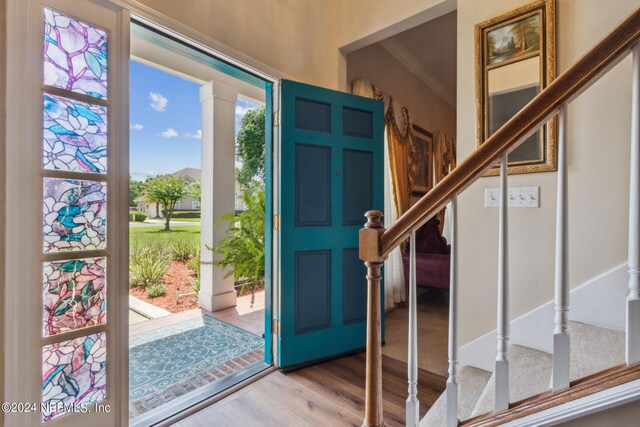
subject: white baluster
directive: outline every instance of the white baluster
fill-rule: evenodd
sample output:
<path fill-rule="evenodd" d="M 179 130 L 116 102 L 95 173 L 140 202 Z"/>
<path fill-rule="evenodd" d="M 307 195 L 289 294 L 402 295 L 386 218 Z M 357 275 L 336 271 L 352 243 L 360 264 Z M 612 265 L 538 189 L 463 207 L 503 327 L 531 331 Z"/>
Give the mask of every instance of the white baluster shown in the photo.
<path fill-rule="evenodd" d="M 505 153 L 500 160 L 500 186 L 499 235 L 498 286 L 497 335 L 497 354 L 495 362 L 495 411 L 508 409 L 509 403 L 509 363 L 507 357 L 507 349 L 509 337 L 509 295 L 508 288 L 509 282 L 508 253 L 508 157 Z"/>
<path fill-rule="evenodd" d="M 457 199 L 455 196 L 449 205 L 451 222 L 450 226 L 451 232 L 450 273 L 450 292 L 449 315 L 448 356 L 449 361 L 448 378 L 446 384 L 446 423 L 447 427 L 456 427 L 458 424 L 458 374 L 457 370 L 458 358 L 458 282 L 457 241 Z"/>
<path fill-rule="evenodd" d="M 410 258 L 409 281 L 409 295 L 408 302 L 409 306 L 408 333 L 408 391 L 409 395 L 406 404 L 406 427 L 417 427 L 419 422 L 419 402 L 417 396 L 418 366 L 417 335 L 417 311 L 416 280 L 416 233 L 414 229 L 411 234 L 410 241 Z"/>
<path fill-rule="evenodd" d="M 627 299 L 626 334 L 626 360 L 628 365 L 640 363 L 640 43 L 633 48 L 633 72 L 632 105 L 631 157 L 630 188 L 628 265 L 629 271 L 629 293 Z"/>
<path fill-rule="evenodd" d="M 552 390 L 556 392 L 568 388 L 570 380 L 570 340 L 568 332 L 569 293 L 568 270 L 568 187 L 567 166 L 567 106 L 563 105 L 558 115 L 559 131 L 557 191 L 556 222 L 555 286 L 555 326 L 553 336 L 553 351 Z"/>

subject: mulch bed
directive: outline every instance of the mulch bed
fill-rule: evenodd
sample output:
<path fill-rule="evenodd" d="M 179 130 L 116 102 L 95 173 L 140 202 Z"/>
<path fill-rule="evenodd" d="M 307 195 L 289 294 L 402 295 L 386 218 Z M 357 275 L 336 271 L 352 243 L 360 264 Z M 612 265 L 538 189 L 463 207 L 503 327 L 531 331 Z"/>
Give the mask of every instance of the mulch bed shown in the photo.
<path fill-rule="evenodd" d="M 170 261 L 168 264 L 168 270 L 164 277 L 164 282 L 167 288 L 165 295 L 154 298 L 150 297 L 144 288 L 139 286 L 130 288 L 129 293 L 138 298 L 155 306 L 160 307 L 172 313 L 177 313 L 193 309 L 198 307 L 198 299 L 197 294 L 184 296 L 177 298 L 176 293 L 178 290 L 181 294 L 189 293 L 194 291 L 191 285 L 195 279 L 195 272 L 189 268 L 185 262 L 177 261 Z"/>

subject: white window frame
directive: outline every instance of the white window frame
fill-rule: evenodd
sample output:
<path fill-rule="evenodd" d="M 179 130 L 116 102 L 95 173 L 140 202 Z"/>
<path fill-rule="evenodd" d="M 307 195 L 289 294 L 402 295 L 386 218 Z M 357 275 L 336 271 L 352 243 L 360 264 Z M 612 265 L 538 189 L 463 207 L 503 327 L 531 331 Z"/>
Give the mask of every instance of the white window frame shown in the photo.
<path fill-rule="evenodd" d="M 7 136 L 6 180 L 7 186 L 6 200 L 11 200 L 20 209 L 7 209 L 6 264 L 7 285 L 5 304 L 5 338 L 9 351 L 5 353 L 4 399 L 9 402 L 36 403 L 38 411 L 4 414 L 7 426 L 75 426 L 79 425 L 106 426 L 124 426 L 128 424 L 128 374 L 127 370 L 128 322 L 128 218 L 122 217 L 128 206 L 128 99 L 129 12 L 105 0 L 87 0 L 80 2 L 57 0 L 7 0 L 7 81 L 11 82 L 7 88 Z M 67 173 L 44 170 L 42 162 L 42 99 L 44 7 L 54 9 L 109 31 L 108 52 L 109 69 L 108 172 L 102 179 L 107 182 L 107 263 L 107 324 L 103 329 L 107 334 L 107 398 L 99 404 L 106 408 L 108 404 L 111 412 L 70 414 L 42 424 L 39 407 L 41 400 L 42 350 L 42 309 L 42 188 L 44 175 L 66 177 Z M 68 332 L 69 338 L 85 335 L 80 331 Z M 79 252 L 64 254 L 70 258 L 81 256 Z"/>
<path fill-rule="evenodd" d="M 192 201 L 192 210 L 200 210 L 200 202 L 196 200 Z"/>

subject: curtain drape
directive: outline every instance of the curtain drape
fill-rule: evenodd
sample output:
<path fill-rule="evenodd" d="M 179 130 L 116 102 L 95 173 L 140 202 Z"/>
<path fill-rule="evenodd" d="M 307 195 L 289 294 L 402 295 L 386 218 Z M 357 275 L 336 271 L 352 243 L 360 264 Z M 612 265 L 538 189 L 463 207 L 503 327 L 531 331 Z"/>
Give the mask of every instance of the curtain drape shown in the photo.
<path fill-rule="evenodd" d="M 357 95 L 384 101 L 385 139 L 384 148 L 385 152 L 384 171 L 384 221 L 386 229 L 396 221 L 398 217 L 408 209 L 412 184 L 415 180 L 415 165 L 411 166 L 415 151 L 412 136 L 412 127 L 409 113 L 407 109 L 394 102 L 391 96 L 375 89 L 371 83 L 363 79 L 353 81 L 352 92 Z M 400 248 L 396 248 L 389 255 L 384 264 L 384 280 L 385 288 L 384 303 L 385 309 L 389 309 L 406 300 L 405 281 Z"/>
<path fill-rule="evenodd" d="M 434 185 L 436 185 L 452 170 L 456 167 L 456 146 L 454 138 L 448 136 L 442 131 L 437 131 L 433 133 L 434 155 Z M 443 236 L 448 242 L 451 242 L 450 218 L 448 214 L 449 210 L 448 205 L 438 213 L 437 217 L 440 221 L 440 229 Z"/>

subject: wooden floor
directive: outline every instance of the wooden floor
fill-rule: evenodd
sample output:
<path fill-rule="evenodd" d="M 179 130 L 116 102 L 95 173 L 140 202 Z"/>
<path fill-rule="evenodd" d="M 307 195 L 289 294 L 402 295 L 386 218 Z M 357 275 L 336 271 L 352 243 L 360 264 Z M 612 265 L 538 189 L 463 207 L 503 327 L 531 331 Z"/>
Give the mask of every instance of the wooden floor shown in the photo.
<path fill-rule="evenodd" d="M 441 376 L 448 376 L 448 333 L 449 291 L 418 289 L 417 315 L 418 367 Z M 408 311 L 408 306 L 399 306 L 385 314 L 385 344 L 382 348 L 383 355 L 405 362 L 407 361 Z"/>
<path fill-rule="evenodd" d="M 364 409 L 365 364 L 364 353 L 323 363 L 285 374 L 274 372 L 233 394 L 177 423 L 178 427 L 219 426 L 279 426 L 306 426 L 321 427 L 358 426 L 362 425 Z M 404 426 L 407 393 L 406 364 L 384 357 L 383 371 L 384 406 L 386 426 Z M 421 404 L 420 415 L 424 415 L 444 389 L 444 379 L 420 370 L 418 398 Z"/>

